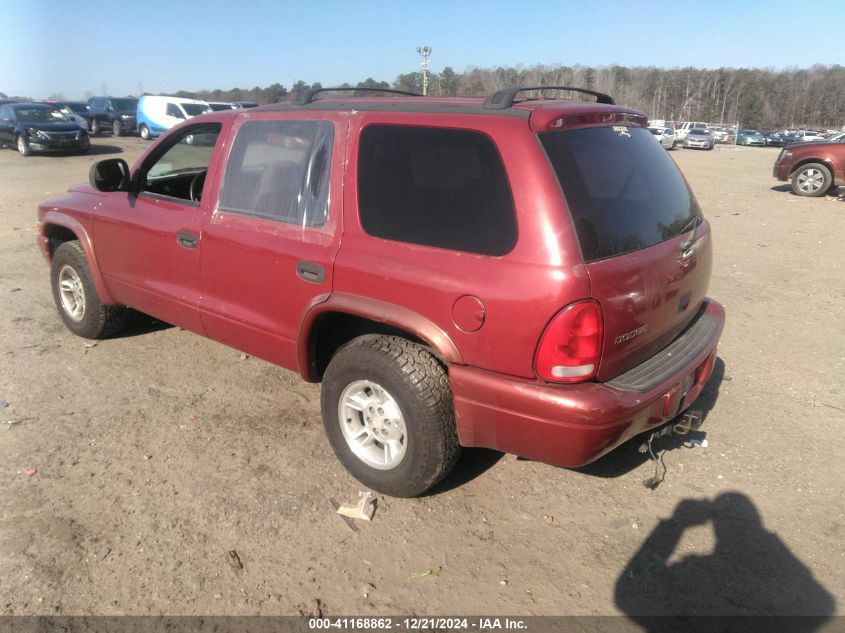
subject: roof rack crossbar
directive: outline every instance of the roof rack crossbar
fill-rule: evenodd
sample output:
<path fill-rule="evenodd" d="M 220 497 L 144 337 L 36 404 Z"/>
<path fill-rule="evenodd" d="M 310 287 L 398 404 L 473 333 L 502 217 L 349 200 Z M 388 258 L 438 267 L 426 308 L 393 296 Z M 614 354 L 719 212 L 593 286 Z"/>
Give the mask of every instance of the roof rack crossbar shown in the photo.
<path fill-rule="evenodd" d="M 485 99 L 484 108 L 492 110 L 502 110 L 514 106 L 516 95 L 521 92 L 536 90 L 548 90 L 571 91 L 591 95 L 596 97 L 596 102 L 602 104 L 615 105 L 614 99 L 606 94 L 591 90 L 582 88 L 567 86 L 535 86 L 531 87 L 514 87 L 501 90 L 491 95 Z"/>
<path fill-rule="evenodd" d="M 312 88 L 299 95 L 294 104 L 298 106 L 306 105 L 315 101 L 314 97 L 318 94 L 322 92 L 354 91 L 387 93 L 405 96 L 411 96 L 418 97 L 423 95 L 416 93 L 392 89 L 380 88 L 350 87 L 324 88 Z"/>

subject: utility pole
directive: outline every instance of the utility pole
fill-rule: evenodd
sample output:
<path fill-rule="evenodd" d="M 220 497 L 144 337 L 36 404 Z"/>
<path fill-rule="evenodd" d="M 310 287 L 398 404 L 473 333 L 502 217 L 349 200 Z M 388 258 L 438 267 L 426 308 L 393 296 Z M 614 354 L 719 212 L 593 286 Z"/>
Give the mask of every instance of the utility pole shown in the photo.
<path fill-rule="evenodd" d="M 429 57 L 432 51 L 432 47 L 428 46 L 421 47 L 417 47 L 417 51 L 422 57 L 421 67 L 422 77 L 422 93 L 425 97 L 426 93 L 427 95 L 428 81 Z"/>

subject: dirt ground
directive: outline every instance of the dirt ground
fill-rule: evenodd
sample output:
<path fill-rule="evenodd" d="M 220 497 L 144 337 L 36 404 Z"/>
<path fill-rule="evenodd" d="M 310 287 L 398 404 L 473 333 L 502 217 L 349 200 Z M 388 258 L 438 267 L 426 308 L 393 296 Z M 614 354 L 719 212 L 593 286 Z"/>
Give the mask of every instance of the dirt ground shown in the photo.
<path fill-rule="evenodd" d="M 331 503 L 356 500 L 361 488 L 336 461 L 323 434 L 317 386 L 302 383 L 296 375 L 195 335 L 139 316 L 125 336 L 93 345 L 64 329 L 52 302 L 46 265 L 35 244 L 35 205 L 86 179 L 90 164 L 106 156 L 121 156 L 132 162 L 147 145 L 139 139 L 101 136 L 89 156 L 22 157 L 10 149 L 0 151 L 0 397 L 0 533 L 0 614 L 297 614 L 318 598 L 327 614 L 635 614 L 640 613 L 845 614 L 845 449 L 841 440 L 845 421 L 845 201 L 798 198 L 770 176 L 777 149 L 720 147 L 715 151 L 679 150 L 671 153 L 692 185 L 714 229 L 715 261 L 710 294 L 725 304 L 728 318 L 714 375 L 699 402 L 709 447 L 688 448 L 672 438 L 658 441 L 668 473 L 656 491 L 642 486 L 655 467 L 631 442 L 588 468 L 572 471 L 482 450 L 466 451 L 454 475 L 430 495 L 412 501 L 380 497 L 374 521 L 351 528 L 335 513 Z M 229 563 L 228 551 L 236 550 L 242 570 Z"/>

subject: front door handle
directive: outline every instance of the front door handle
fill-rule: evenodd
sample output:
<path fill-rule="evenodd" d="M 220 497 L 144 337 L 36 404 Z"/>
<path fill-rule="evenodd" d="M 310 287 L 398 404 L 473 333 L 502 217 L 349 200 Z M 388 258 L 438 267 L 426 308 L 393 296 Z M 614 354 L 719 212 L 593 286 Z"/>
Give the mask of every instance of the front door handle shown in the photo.
<path fill-rule="evenodd" d="M 320 265 L 312 262 L 300 261 L 297 265 L 297 274 L 302 279 L 314 283 L 321 283 L 325 281 L 325 269 Z"/>
<path fill-rule="evenodd" d="M 180 231 L 177 235 L 177 241 L 180 246 L 185 248 L 192 249 L 197 248 L 198 244 L 198 238 L 196 234 L 186 231 Z"/>

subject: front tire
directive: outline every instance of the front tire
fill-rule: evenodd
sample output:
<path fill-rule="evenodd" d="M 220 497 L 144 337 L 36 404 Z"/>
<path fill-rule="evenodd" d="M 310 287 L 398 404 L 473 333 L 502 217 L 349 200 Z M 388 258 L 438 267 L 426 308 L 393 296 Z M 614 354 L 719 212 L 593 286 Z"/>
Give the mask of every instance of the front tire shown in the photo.
<path fill-rule="evenodd" d="M 421 346 L 399 337 L 372 335 L 358 338 L 344 346 L 334 355 L 324 375 L 321 396 L 322 416 L 328 438 L 338 458 L 354 477 L 369 488 L 395 497 L 412 497 L 423 493 L 444 478 L 456 463 L 460 453 L 455 422 L 451 391 L 446 370 L 430 352 Z"/>
<path fill-rule="evenodd" d="M 96 118 L 93 118 L 91 124 L 91 133 L 92 135 L 96 135 L 100 133 L 101 129 L 99 122 Z"/>
<path fill-rule="evenodd" d="M 119 137 L 123 135 L 123 131 L 122 126 L 119 120 L 115 120 L 112 124 L 112 132 L 115 137 Z"/>
<path fill-rule="evenodd" d="M 62 243 L 56 250 L 51 261 L 51 283 L 54 300 L 64 323 L 73 333 L 85 338 L 96 339 L 106 338 L 118 332 L 123 326 L 126 316 L 126 309 L 122 307 L 102 304 L 96 290 L 84 252 L 78 240 Z"/>
<path fill-rule="evenodd" d="M 793 191 L 796 195 L 810 197 L 819 197 L 824 195 L 829 191 L 833 184 L 831 171 L 825 165 L 818 163 L 809 163 L 802 166 L 792 174 L 791 181 Z"/>
<path fill-rule="evenodd" d="M 139 128 L 139 133 L 140 137 L 144 140 L 150 140 L 151 136 L 149 129 L 145 124 L 141 124 Z"/>
<path fill-rule="evenodd" d="M 16 145 L 20 155 L 26 157 L 32 155 L 32 150 L 29 145 L 24 135 L 17 135 L 16 141 Z"/>

